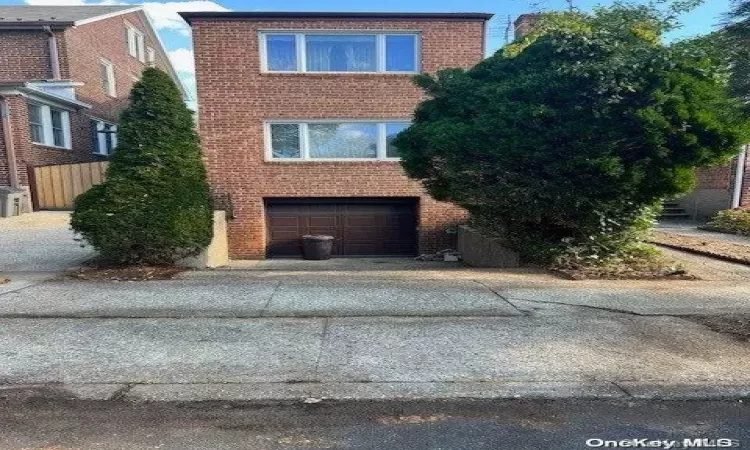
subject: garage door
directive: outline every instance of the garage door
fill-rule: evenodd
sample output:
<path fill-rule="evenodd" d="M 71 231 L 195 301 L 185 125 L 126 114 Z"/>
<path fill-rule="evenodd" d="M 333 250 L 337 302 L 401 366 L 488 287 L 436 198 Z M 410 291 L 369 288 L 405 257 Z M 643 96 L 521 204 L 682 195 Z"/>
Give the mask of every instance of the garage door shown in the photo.
<path fill-rule="evenodd" d="M 317 235 L 331 235 L 335 237 L 333 254 L 339 256 L 413 255 L 417 252 L 416 211 L 416 199 L 273 199 L 266 202 L 268 241 L 267 256 L 301 256 L 301 237 L 308 234 Z"/>

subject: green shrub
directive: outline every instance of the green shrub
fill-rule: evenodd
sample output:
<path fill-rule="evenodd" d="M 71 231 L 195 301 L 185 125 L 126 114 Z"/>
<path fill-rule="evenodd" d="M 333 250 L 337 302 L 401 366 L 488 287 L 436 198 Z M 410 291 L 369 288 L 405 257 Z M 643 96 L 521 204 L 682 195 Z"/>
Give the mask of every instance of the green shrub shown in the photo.
<path fill-rule="evenodd" d="M 129 264 L 170 264 L 178 259 L 196 254 L 209 244 L 212 236 L 212 212 L 210 192 L 191 113 L 184 103 L 177 87 L 167 74 L 157 69 L 149 68 L 144 71 L 141 80 L 134 85 L 130 96 L 131 104 L 121 115 L 118 132 L 118 144 L 107 171 L 105 182 L 78 196 L 71 226 L 108 261 Z"/>
<path fill-rule="evenodd" d="M 430 97 L 417 108 L 412 125 L 394 139 L 407 175 L 420 180 L 435 199 L 454 202 L 468 210 L 479 229 L 497 235 L 529 261 L 550 262 L 574 249 L 580 256 L 600 258 L 614 255 L 638 240 L 644 227 L 650 227 L 654 208 L 662 199 L 689 191 L 694 185 L 695 168 L 731 159 L 748 137 L 748 121 L 740 102 L 727 95 L 725 61 L 712 58 L 706 42 L 665 45 L 660 35 L 673 25 L 668 17 L 649 7 L 617 5 L 598 9 L 594 14 L 566 13 L 545 24 L 543 33 L 499 51 L 470 70 L 452 69 L 439 72 L 436 78 L 422 73 L 414 80 Z"/>
<path fill-rule="evenodd" d="M 750 236 L 750 210 L 746 209 L 732 209 L 728 210 L 719 211 L 706 226 L 706 228 L 718 231 L 737 234 L 746 236 Z"/>

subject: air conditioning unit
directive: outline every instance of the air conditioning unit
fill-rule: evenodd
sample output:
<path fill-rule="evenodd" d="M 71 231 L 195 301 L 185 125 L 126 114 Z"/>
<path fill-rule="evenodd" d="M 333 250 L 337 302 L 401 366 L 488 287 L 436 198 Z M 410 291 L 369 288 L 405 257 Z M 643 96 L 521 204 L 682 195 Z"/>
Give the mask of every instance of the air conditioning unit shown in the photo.
<path fill-rule="evenodd" d="M 22 207 L 23 191 L 10 189 L 11 188 L 0 188 L 0 217 L 8 217 L 20 215 L 22 211 Z"/>

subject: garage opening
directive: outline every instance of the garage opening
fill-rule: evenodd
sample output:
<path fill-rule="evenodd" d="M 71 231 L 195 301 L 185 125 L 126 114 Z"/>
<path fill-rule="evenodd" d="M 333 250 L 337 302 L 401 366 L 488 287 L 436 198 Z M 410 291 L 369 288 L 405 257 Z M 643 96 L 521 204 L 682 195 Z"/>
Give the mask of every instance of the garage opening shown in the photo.
<path fill-rule="evenodd" d="M 299 257 L 302 253 L 302 235 L 331 235 L 335 238 L 333 252 L 334 256 L 414 256 L 417 251 L 417 198 L 277 198 L 266 199 L 267 243 L 267 257 Z"/>

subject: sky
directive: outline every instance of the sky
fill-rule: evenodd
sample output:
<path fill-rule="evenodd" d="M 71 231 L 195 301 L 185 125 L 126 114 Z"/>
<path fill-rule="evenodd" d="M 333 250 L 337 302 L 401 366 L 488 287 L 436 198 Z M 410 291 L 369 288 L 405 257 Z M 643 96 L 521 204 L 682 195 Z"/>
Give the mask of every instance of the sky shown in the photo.
<path fill-rule="evenodd" d="M 424 12 L 481 12 L 494 13 L 495 17 L 489 23 L 489 39 L 488 52 L 492 53 L 504 44 L 508 22 L 524 12 L 563 9 L 567 6 L 566 0 L 381 0 L 377 2 L 354 2 L 347 0 L 200 0 L 174 1 L 94 0 L 0 0 L 0 5 L 26 4 L 35 5 L 136 4 L 144 4 L 146 9 L 163 41 L 173 64 L 189 92 L 195 92 L 195 71 L 190 30 L 186 23 L 177 15 L 177 11 L 220 11 L 224 10 L 283 11 L 355 11 Z M 701 6 L 683 17 L 683 27 L 668 38 L 677 39 L 707 33 L 717 28 L 723 14 L 729 10 L 731 0 L 705 0 Z M 572 0 L 576 8 L 586 11 L 598 5 L 612 4 L 613 0 Z"/>

